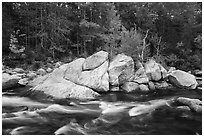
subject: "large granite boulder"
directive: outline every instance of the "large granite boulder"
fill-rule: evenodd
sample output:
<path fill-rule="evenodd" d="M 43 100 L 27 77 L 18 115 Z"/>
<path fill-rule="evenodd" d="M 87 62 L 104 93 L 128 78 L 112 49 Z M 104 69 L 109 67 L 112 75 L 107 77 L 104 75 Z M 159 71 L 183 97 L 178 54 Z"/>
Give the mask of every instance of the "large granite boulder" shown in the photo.
<path fill-rule="evenodd" d="M 81 69 L 86 70 L 92 70 L 98 67 L 104 63 L 104 62 L 108 60 L 108 53 L 104 51 L 100 51 L 92 55 L 87 58 L 86 59 L 83 64 L 83 68 Z"/>
<path fill-rule="evenodd" d="M 140 89 L 139 86 L 139 84 L 134 82 L 128 82 L 124 83 L 121 87 L 124 91 L 128 92 L 132 92 Z"/>
<path fill-rule="evenodd" d="M 108 68 L 108 61 L 103 62 L 101 65 L 96 68 L 92 70 L 88 70 L 84 71 L 83 70 L 82 68 L 85 61 L 85 59 L 84 58 L 80 58 L 72 62 L 67 65 L 67 69 L 66 69 L 64 77 L 65 79 L 75 83 L 79 85 L 82 85 L 88 87 L 97 91 L 100 92 L 108 91 L 109 89 L 109 77 L 107 72 Z"/>
<path fill-rule="evenodd" d="M 34 80 L 27 78 L 29 79 L 28 86 L 30 87 L 34 87 L 43 83 L 49 76 L 49 74 L 43 76 L 39 76 L 33 79 Z"/>
<path fill-rule="evenodd" d="M 133 81 L 138 83 L 141 84 L 145 84 L 149 82 L 149 78 L 147 76 L 144 68 L 141 62 L 137 62 L 136 65 L 137 71 L 135 73 Z"/>
<path fill-rule="evenodd" d="M 166 77 L 167 76 L 167 72 L 166 69 L 159 64 L 157 63 L 152 59 L 151 59 L 145 63 L 144 66 L 147 77 L 148 75 L 149 80 L 155 81 L 159 81 L 161 79 Z"/>
<path fill-rule="evenodd" d="M 95 96 L 99 96 L 99 94 L 95 92 L 91 89 L 87 87 L 79 85 L 76 84 L 68 80 L 64 79 L 64 74 L 69 64 L 65 64 L 57 68 L 51 73 L 41 78 L 40 83 L 39 81 L 35 81 L 39 83 L 38 84 L 34 84 L 35 82 L 33 84 L 33 85 L 37 85 L 33 88 L 32 87 L 32 91 L 35 91 L 35 93 L 38 91 L 44 92 L 43 93 L 54 97 L 55 98 L 70 98 L 87 99 L 91 99 L 97 97 Z"/>
<path fill-rule="evenodd" d="M 180 98 L 177 98 L 177 102 L 182 103 L 180 104 L 186 105 L 192 110 L 199 113 L 202 113 L 202 101 L 201 101 L 198 99 L 194 99 L 182 97 L 178 97 Z"/>
<path fill-rule="evenodd" d="M 109 76 L 109 83 L 114 86 L 122 85 L 123 84 L 128 81 L 132 81 L 132 80 L 134 77 L 134 62 L 132 58 L 123 54 L 118 54 L 110 63 L 109 70 L 108 68 Z"/>
<path fill-rule="evenodd" d="M 198 84 L 194 75 L 188 73 L 180 70 L 176 70 L 174 71 L 170 74 L 169 75 L 168 77 L 170 82 L 176 86 L 178 87 L 182 87 L 190 89 L 194 89 L 196 88 Z"/>
<path fill-rule="evenodd" d="M 5 90 L 10 88 L 14 88 L 14 87 L 18 86 L 18 81 L 22 78 L 16 75 L 12 75 L 5 73 L 3 73 L 2 76 L 2 89 Z"/>

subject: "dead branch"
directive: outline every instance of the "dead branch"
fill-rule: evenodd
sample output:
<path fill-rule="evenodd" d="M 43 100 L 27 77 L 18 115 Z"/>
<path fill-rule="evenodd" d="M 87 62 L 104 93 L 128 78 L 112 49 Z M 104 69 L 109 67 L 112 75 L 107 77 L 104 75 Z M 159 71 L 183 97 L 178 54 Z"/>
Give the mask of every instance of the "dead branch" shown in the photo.
<path fill-rule="evenodd" d="M 148 35 L 149 31 L 149 28 L 146 32 L 146 34 L 143 40 L 143 46 L 141 54 L 142 63 L 143 63 L 144 57 L 144 51 L 146 47 L 150 45 L 150 43 L 148 44 L 146 44 L 146 39 Z"/>

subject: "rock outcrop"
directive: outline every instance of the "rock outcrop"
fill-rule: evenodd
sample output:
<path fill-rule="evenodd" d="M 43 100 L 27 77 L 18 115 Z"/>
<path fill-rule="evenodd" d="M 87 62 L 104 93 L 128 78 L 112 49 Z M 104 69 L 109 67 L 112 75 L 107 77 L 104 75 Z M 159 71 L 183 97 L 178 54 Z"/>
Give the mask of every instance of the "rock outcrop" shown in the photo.
<path fill-rule="evenodd" d="M 171 67 L 168 72 L 164 67 L 152 59 L 149 60 L 144 64 L 138 61 L 134 65 L 134 62 L 132 58 L 123 54 L 119 54 L 109 63 L 108 53 L 104 51 L 100 51 L 87 58 L 79 58 L 69 63 L 62 65 L 62 62 L 57 62 L 53 71 L 52 66 L 46 69 L 40 69 L 36 72 L 27 72 L 20 68 L 17 68 L 13 70 L 9 69 L 5 70 L 2 77 L 2 86 L 3 90 L 7 89 L 12 88 L 19 85 L 26 86 L 27 84 L 32 87 L 31 91 L 41 91 L 45 94 L 58 98 L 68 98 L 66 97 L 83 99 L 86 98 L 94 98 L 99 95 L 99 93 L 110 91 L 119 91 L 134 92 L 147 93 L 151 90 L 161 89 L 165 89 L 171 87 L 174 85 L 178 87 L 191 89 L 195 89 L 198 85 L 195 76 L 186 72 L 179 70 L 175 70 L 175 68 Z M 203 73 L 198 72 L 199 77 Z"/>
<path fill-rule="evenodd" d="M 12 75 L 5 73 L 3 73 L 2 76 L 2 89 L 5 90 L 10 88 L 14 88 L 14 87 L 18 86 L 18 81 L 22 78 L 16 75 Z"/>
<path fill-rule="evenodd" d="M 94 98 L 97 96 L 99 96 L 99 94 L 95 92 L 91 89 L 87 87 L 79 85 L 76 84 L 70 81 L 63 78 L 64 76 L 64 74 L 69 64 L 65 64 L 55 69 L 51 74 L 46 77 L 43 78 L 41 82 L 32 89 L 34 91 L 41 91 L 46 94 L 52 96 L 56 98 L 72 98 L 85 99 L 89 99 Z"/>
<path fill-rule="evenodd" d="M 149 80 L 156 81 L 158 81 L 165 78 L 167 76 L 167 72 L 165 68 L 163 68 L 160 64 L 156 63 L 153 59 L 151 59 L 145 63 L 144 66 L 147 77 L 148 75 Z"/>
<path fill-rule="evenodd" d="M 172 72 L 168 77 L 170 82 L 176 86 L 182 88 L 194 89 L 196 88 L 198 84 L 194 75 L 188 73 L 180 70 L 176 70 Z"/>
<path fill-rule="evenodd" d="M 149 79 L 146 74 L 145 70 L 143 66 L 140 62 L 137 62 L 136 65 L 137 69 L 138 68 L 136 72 L 135 71 L 135 75 L 133 81 L 138 83 L 141 84 L 145 84 L 149 82 Z"/>
<path fill-rule="evenodd" d="M 104 63 L 104 62 L 108 60 L 108 53 L 104 51 L 100 51 L 92 55 L 87 58 L 86 59 L 83 64 L 83 66 L 82 70 L 92 70 L 98 67 Z"/>
<path fill-rule="evenodd" d="M 53 72 L 44 76 L 42 76 L 38 78 L 29 84 L 34 86 L 33 91 L 41 91 L 46 94 L 49 95 L 53 96 L 56 98 L 78 98 L 82 99 L 93 98 L 100 95 L 96 92 L 105 92 L 109 90 L 109 81 L 108 68 L 109 64 L 108 57 L 108 53 L 101 51 L 91 56 L 86 59 L 82 58 L 79 58 L 67 64 L 65 64 L 53 70 Z"/>
<path fill-rule="evenodd" d="M 66 69 L 64 78 L 79 85 L 82 85 L 88 87 L 97 91 L 100 92 L 108 91 L 109 89 L 109 77 L 107 72 L 108 68 L 108 61 L 106 61 L 102 64 L 96 68 L 92 70 L 83 71 L 82 68 L 83 64 L 84 64 L 85 60 L 84 58 L 80 58 L 72 62 L 67 65 L 67 69 Z"/>
<path fill-rule="evenodd" d="M 110 65 L 108 69 L 109 77 L 109 81 L 110 85 L 117 86 L 121 85 L 128 81 L 132 81 L 132 80 L 134 77 L 134 62 L 132 58 L 123 54 L 118 54 L 110 63 Z"/>

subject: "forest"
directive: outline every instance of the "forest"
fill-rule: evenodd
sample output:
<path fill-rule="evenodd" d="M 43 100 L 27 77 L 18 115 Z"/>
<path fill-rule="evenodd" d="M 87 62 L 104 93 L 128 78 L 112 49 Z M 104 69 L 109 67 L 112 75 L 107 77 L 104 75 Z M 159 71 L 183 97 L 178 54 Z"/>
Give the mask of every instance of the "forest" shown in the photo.
<path fill-rule="evenodd" d="M 135 60 L 139 60 L 144 63 L 148 58 L 153 58 L 164 66 L 173 66 L 179 69 L 187 71 L 198 69 L 202 69 L 202 2 L 180 2 L 176 3 L 166 2 L 134 2 L 106 2 L 42 2 L 38 3 L 32 2 L 2 2 L 2 46 L 3 64 L 10 67 L 16 67 L 20 65 L 25 68 L 29 66 L 34 69 L 37 69 L 47 62 L 58 62 L 56 61 L 69 62 L 80 57 L 87 57 L 98 51 L 103 50 L 109 53 L 111 59 L 120 52 L 130 56 Z"/>

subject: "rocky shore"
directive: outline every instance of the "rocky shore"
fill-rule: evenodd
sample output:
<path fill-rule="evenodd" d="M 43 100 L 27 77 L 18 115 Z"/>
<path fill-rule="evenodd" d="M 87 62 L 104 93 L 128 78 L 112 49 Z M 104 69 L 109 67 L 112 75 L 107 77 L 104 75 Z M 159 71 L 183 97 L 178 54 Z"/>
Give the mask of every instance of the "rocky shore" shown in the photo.
<path fill-rule="evenodd" d="M 3 115 L 2 122 L 4 127 L 3 134 L 38 134 L 43 132 L 38 125 L 45 125 L 49 124 L 54 125 L 52 131 L 44 132 L 47 134 L 90 134 L 95 133 L 100 129 L 106 129 L 108 127 L 113 126 L 130 119 L 129 124 L 134 124 L 134 118 L 138 124 L 145 125 L 141 123 L 142 118 L 146 124 L 154 125 L 154 123 L 148 123 L 148 119 L 156 120 L 158 115 L 167 117 L 173 118 L 174 122 L 177 122 L 176 118 L 180 119 L 186 122 L 193 120 L 196 124 L 200 122 L 202 111 L 202 97 L 197 97 L 202 93 L 197 93 L 202 86 L 202 72 L 197 70 L 191 73 L 178 70 L 173 67 L 165 68 L 154 60 L 150 59 L 143 64 L 140 62 L 134 62 L 132 58 L 123 54 L 119 54 L 112 61 L 108 57 L 108 52 L 100 51 L 87 58 L 79 58 L 69 63 L 56 63 L 53 68 L 40 69 L 36 71 L 28 71 L 21 68 L 11 69 L 5 66 L 3 67 L 2 82 L 3 95 L 2 99 Z M 6 92 L 19 87 L 25 88 L 27 93 L 40 96 L 45 97 L 45 103 L 37 100 L 33 100 L 27 96 L 9 96 Z M 162 91 L 169 92 L 180 92 L 179 95 L 171 93 L 167 96 L 151 98 L 151 94 L 156 94 Z M 141 101 L 137 100 L 137 96 L 145 95 L 149 99 Z M 111 97 L 112 99 L 107 101 L 104 96 L 106 94 L 110 96 L 115 93 L 115 98 Z M 122 94 L 123 101 L 116 99 L 118 92 Z M 187 94 L 197 92 L 195 96 L 185 96 L 184 91 Z M 80 116 L 79 119 L 84 119 L 84 122 L 77 121 L 75 115 Z M 48 97 L 52 97 L 54 101 L 50 102 Z M 68 122 L 62 122 L 61 118 L 68 120 Z M 17 127 L 10 129 L 6 127 L 12 126 Z M 60 100 L 61 103 L 57 104 L 56 100 Z M 164 121 L 163 125 L 168 125 L 169 124 Z M 63 104 L 63 99 L 68 99 Z M 182 124 L 178 126 L 183 129 Z M 99 96 L 103 96 L 101 101 Z M 53 116 L 56 116 L 55 120 L 53 120 Z M 133 101 L 129 100 L 134 97 Z M 200 135 L 200 129 L 195 129 L 198 130 Z M 73 120 L 69 121 L 73 116 Z M 158 119 L 165 119 L 160 117 Z M 46 129 L 48 125 L 43 128 Z M 37 125 L 36 127 L 32 125 Z"/>
<path fill-rule="evenodd" d="M 2 89 L 4 90 L 14 88 L 20 86 L 31 86 L 30 92 L 42 92 L 47 95 L 52 96 L 56 98 L 72 98 L 87 99 L 94 98 L 102 93 L 107 92 L 135 92 L 147 94 L 152 91 L 159 89 L 175 88 L 179 88 L 192 89 L 201 88 L 202 84 L 202 72 L 198 70 L 194 71 L 195 76 L 187 72 L 180 70 L 178 70 L 174 67 L 169 67 L 168 71 L 163 66 L 152 59 L 150 59 L 143 64 L 140 61 L 134 62 L 132 58 L 123 54 L 118 54 L 112 61 L 108 57 L 108 53 L 104 51 L 100 51 L 87 58 L 79 58 L 69 63 L 65 64 L 60 63 L 56 63 L 53 68 L 42 69 L 42 68 L 36 71 L 26 71 L 20 68 L 16 68 L 12 70 L 3 66 L 2 83 Z"/>

